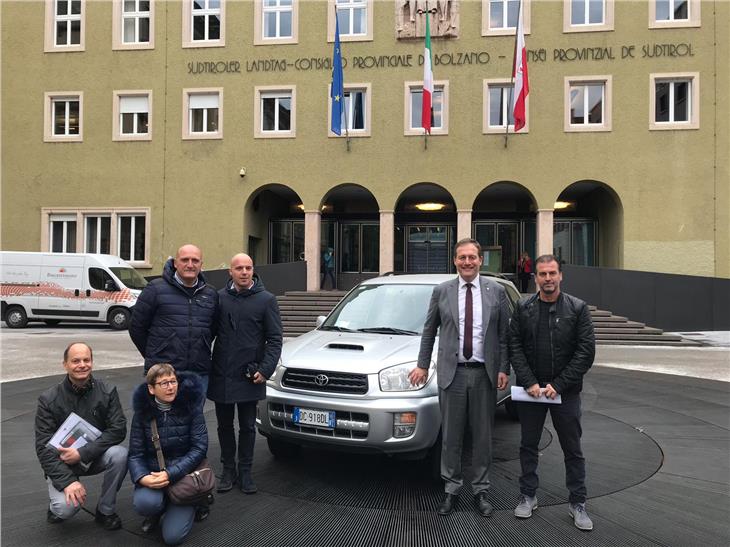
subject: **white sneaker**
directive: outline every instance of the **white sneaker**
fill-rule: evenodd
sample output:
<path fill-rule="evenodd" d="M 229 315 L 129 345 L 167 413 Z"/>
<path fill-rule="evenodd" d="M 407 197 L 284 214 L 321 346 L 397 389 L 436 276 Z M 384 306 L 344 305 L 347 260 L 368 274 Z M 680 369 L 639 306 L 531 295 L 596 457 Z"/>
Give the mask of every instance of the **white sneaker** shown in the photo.
<path fill-rule="evenodd" d="M 569 504 L 569 514 L 573 517 L 575 526 L 581 530 L 589 531 L 593 529 L 593 523 L 586 511 L 585 507 L 585 503 Z"/>
<path fill-rule="evenodd" d="M 515 516 L 519 518 L 528 518 L 532 516 L 533 510 L 538 508 L 538 504 L 536 496 L 532 497 L 521 495 L 519 504 L 517 506 L 514 511 Z"/>

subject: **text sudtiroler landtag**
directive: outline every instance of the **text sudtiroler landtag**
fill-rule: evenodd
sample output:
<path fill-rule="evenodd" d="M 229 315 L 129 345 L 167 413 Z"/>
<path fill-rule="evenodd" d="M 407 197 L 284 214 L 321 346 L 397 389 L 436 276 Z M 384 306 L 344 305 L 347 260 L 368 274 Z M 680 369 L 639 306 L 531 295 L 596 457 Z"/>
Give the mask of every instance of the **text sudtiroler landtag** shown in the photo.
<path fill-rule="evenodd" d="M 571 62 L 628 60 L 640 58 L 679 57 L 691 57 L 695 56 L 692 43 L 654 43 L 573 48 L 552 48 L 552 57 L 545 48 L 528 49 L 528 62 L 534 63 L 551 62 Z M 207 74 L 232 74 L 264 72 L 309 71 L 332 71 L 332 57 L 299 57 L 295 59 L 281 58 L 259 58 L 240 60 L 187 61 L 188 74 L 196 75 Z M 422 66 L 424 60 L 422 54 L 394 54 L 390 55 L 342 57 L 343 67 L 360 70 L 383 69 L 395 69 Z M 458 51 L 433 54 L 433 66 L 468 66 L 489 64 L 494 57 L 487 51 Z M 507 55 L 497 55 L 496 59 L 507 59 Z"/>

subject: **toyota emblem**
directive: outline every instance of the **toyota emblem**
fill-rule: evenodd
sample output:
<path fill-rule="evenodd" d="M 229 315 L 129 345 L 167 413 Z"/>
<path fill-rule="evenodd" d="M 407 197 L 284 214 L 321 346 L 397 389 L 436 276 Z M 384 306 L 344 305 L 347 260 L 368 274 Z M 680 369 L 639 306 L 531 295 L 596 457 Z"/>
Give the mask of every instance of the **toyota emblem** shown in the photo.
<path fill-rule="evenodd" d="M 325 386 L 328 384 L 329 380 L 328 376 L 324 374 L 317 374 L 315 377 L 315 383 L 319 386 Z"/>

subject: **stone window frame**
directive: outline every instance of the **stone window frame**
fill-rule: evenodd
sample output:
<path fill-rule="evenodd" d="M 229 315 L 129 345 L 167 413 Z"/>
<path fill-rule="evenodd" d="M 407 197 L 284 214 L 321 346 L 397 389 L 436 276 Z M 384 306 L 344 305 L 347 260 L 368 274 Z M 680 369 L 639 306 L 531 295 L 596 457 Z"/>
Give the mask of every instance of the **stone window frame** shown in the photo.
<path fill-rule="evenodd" d="M 292 0 L 291 12 L 292 14 L 292 35 L 289 37 L 277 37 L 271 38 L 263 36 L 264 28 L 263 19 L 264 13 L 263 0 L 254 0 L 254 45 L 291 44 L 298 44 L 299 10 L 299 0 Z"/>
<path fill-rule="evenodd" d="M 649 0 L 648 5 L 648 29 L 680 28 L 701 27 L 701 0 L 688 0 L 689 19 L 660 21 L 656 19 L 656 0 Z"/>
<path fill-rule="evenodd" d="M 564 76 L 564 132 L 568 133 L 581 132 L 612 132 L 612 75 L 588 75 L 586 76 Z M 603 96 L 602 105 L 603 109 L 602 124 L 571 124 L 570 110 L 571 104 L 570 93 L 571 87 L 579 85 L 594 85 L 599 84 L 603 85 Z"/>
<path fill-rule="evenodd" d="M 372 119 L 372 83 L 348 83 L 343 86 L 345 92 L 350 91 L 365 91 L 365 128 L 361 130 L 349 130 L 349 137 L 371 137 Z M 332 100 L 330 95 L 331 87 L 329 83 L 327 87 L 328 107 L 327 129 L 328 137 L 336 138 L 340 138 L 348 136 L 343 132 L 340 136 L 331 131 L 332 111 L 331 104 Z"/>
<path fill-rule="evenodd" d="M 410 124 L 411 120 L 411 90 L 423 88 L 423 81 L 406 81 L 404 84 L 404 136 L 424 136 L 423 128 L 411 128 Z M 434 92 L 438 87 L 442 88 L 443 93 L 442 126 L 439 128 L 432 127 L 430 136 L 448 135 L 449 127 L 449 80 L 433 80 Z"/>
<path fill-rule="evenodd" d="M 149 0 L 150 4 L 149 15 L 149 41 L 145 42 L 123 42 L 123 33 L 124 29 L 123 24 L 124 19 L 123 10 L 124 0 L 112 0 L 113 21 L 112 24 L 112 50 L 141 50 L 154 49 L 155 45 L 155 0 Z"/>
<path fill-rule="evenodd" d="M 83 97 L 84 93 L 81 91 L 53 91 L 53 92 L 44 92 L 44 142 L 83 142 L 83 132 L 84 104 Z M 78 100 L 79 104 L 79 131 L 78 135 L 54 135 L 53 130 L 54 119 L 53 112 L 53 102 L 60 99 Z"/>
<path fill-rule="evenodd" d="M 224 102 L 223 87 L 208 87 L 204 88 L 184 88 L 182 91 L 182 140 L 214 140 L 223 138 L 223 118 L 224 112 L 223 108 Z M 190 125 L 190 97 L 194 95 L 211 95 L 218 94 L 218 130 L 214 132 L 192 132 Z"/>
<path fill-rule="evenodd" d="M 113 130 L 112 141 L 148 141 L 152 140 L 153 117 L 153 109 L 152 90 L 113 90 Z M 141 97 L 146 96 L 148 100 L 148 133 L 126 134 L 121 133 L 120 104 L 123 97 Z"/>
<path fill-rule="evenodd" d="M 285 85 L 254 86 L 254 138 L 272 139 L 281 138 L 296 138 L 296 85 Z M 290 129 L 286 131 L 277 130 L 267 131 L 263 131 L 262 126 L 262 110 L 263 106 L 262 99 L 268 95 L 277 94 L 289 94 L 291 99 Z"/>
<path fill-rule="evenodd" d="M 514 86 L 514 81 L 510 78 L 491 78 L 483 80 L 483 93 L 482 134 L 488 134 L 505 135 L 505 133 L 511 134 L 515 134 L 513 123 L 509 124 L 507 131 L 505 131 L 505 126 L 495 126 L 489 125 L 490 103 L 489 87 L 507 87 Z M 530 118 L 529 107 L 529 93 L 526 99 L 525 110 L 526 117 L 524 126 L 517 132 L 518 134 L 529 133 Z"/>
<path fill-rule="evenodd" d="M 182 7 L 182 48 L 189 48 L 225 47 L 226 25 L 226 0 L 220 0 L 220 7 L 218 11 L 220 18 L 220 35 L 219 39 L 211 40 L 193 40 L 193 11 L 192 6 L 193 0 L 183 0 Z"/>
<path fill-rule="evenodd" d="M 649 114 L 649 130 L 695 130 L 700 128 L 700 72 L 677 72 L 675 73 L 650 73 L 649 78 L 650 95 Z M 656 82 L 690 81 L 689 106 L 689 120 L 685 122 L 678 122 L 674 121 L 664 122 L 655 122 L 656 95 Z"/>
<path fill-rule="evenodd" d="M 613 31 L 615 27 L 615 20 L 614 15 L 615 9 L 615 0 L 603 0 L 603 4 L 604 8 L 603 12 L 604 18 L 603 23 L 597 24 L 587 23 L 572 25 L 572 0 L 563 0 L 563 33 L 601 32 Z M 587 3 L 589 0 L 582 0 Z"/>
<path fill-rule="evenodd" d="M 481 26 L 481 36 L 514 36 L 516 32 L 516 27 L 510 27 L 490 28 L 491 19 L 490 4 L 490 0 L 481 0 L 482 19 Z M 525 35 L 531 34 L 531 8 L 532 0 L 522 0 L 523 20 L 523 28 Z"/>
<path fill-rule="evenodd" d="M 346 42 L 369 41 L 374 41 L 373 29 L 374 25 L 373 21 L 374 17 L 374 0 L 365 0 L 365 4 L 367 12 L 366 18 L 367 32 L 359 35 L 343 34 L 340 27 L 340 42 Z M 333 43 L 335 35 L 335 5 L 336 0 L 327 0 L 327 39 L 328 43 Z"/>
<path fill-rule="evenodd" d="M 86 9 L 86 0 L 80 0 L 80 13 L 78 18 L 80 21 L 80 43 L 72 45 L 56 45 L 55 39 L 56 35 L 56 24 L 57 20 L 56 13 L 56 0 L 45 0 L 45 14 L 44 37 L 44 52 L 48 53 L 63 52 L 80 52 L 85 51 Z"/>

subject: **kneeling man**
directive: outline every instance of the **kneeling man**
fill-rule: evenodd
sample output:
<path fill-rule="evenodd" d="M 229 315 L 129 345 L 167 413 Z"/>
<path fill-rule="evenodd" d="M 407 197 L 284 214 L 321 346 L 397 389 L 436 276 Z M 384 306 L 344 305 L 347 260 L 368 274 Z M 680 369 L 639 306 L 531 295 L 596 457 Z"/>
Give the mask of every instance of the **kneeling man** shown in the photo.
<path fill-rule="evenodd" d="M 115 387 L 110 386 L 92 376 L 93 361 L 92 350 L 86 343 L 71 343 L 64 352 L 63 363 L 67 376 L 57 385 L 43 392 L 39 398 L 35 423 L 36 451 L 47 481 L 50 500 L 47 516 L 48 523 L 59 523 L 75 515 L 86 501 L 87 492 L 79 477 L 104 473 L 102 488 L 95 514 L 95 521 L 109 531 L 121 528 L 121 521 L 115 510 L 117 493 L 127 472 L 127 449 L 120 445 L 126 437 L 126 419 Z M 59 451 L 48 444 L 50 440 L 72 411 L 102 432 L 101 436 L 77 449 L 60 447 Z"/>

